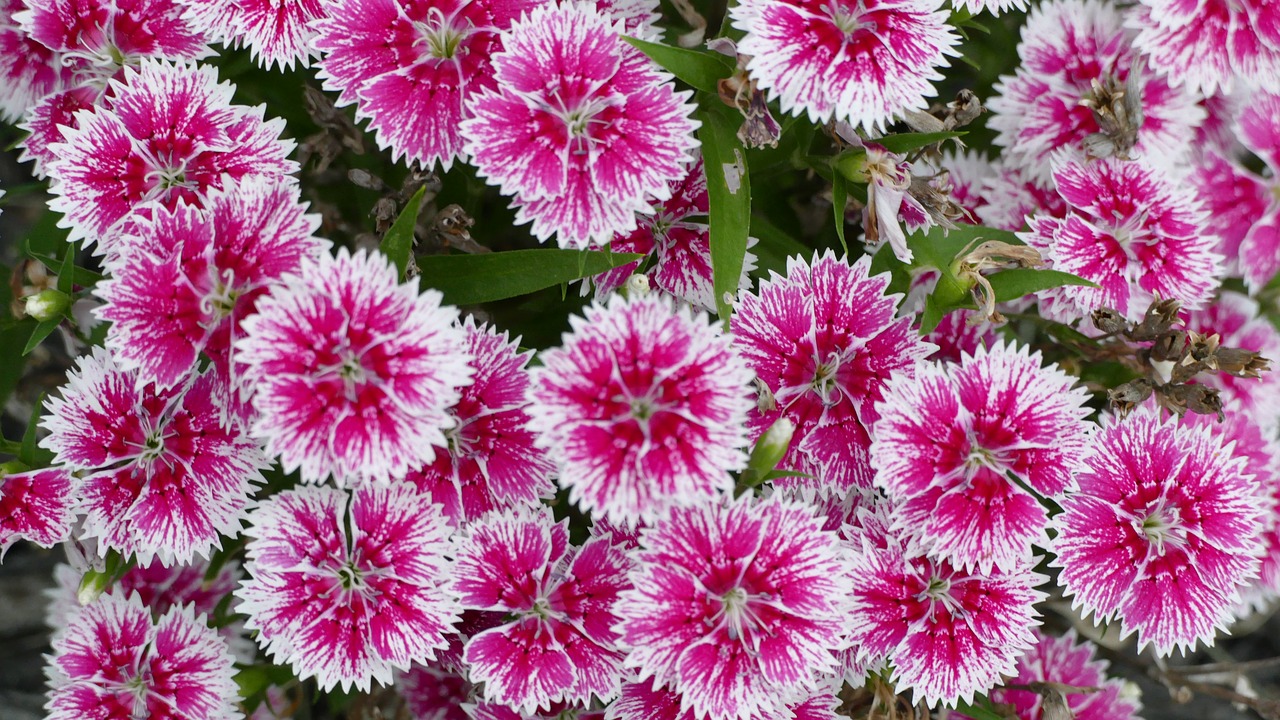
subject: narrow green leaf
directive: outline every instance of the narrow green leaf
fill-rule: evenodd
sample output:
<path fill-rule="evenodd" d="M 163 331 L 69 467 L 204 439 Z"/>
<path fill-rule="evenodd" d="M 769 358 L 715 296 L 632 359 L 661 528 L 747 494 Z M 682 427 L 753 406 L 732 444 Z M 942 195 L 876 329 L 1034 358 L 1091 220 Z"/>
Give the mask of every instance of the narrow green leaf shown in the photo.
<path fill-rule="evenodd" d="M 63 319 L 62 317 L 57 317 L 39 323 L 32 332 L 22 352 L 23 356 L 30 354 L 42 342 L 59 326 Z"/>
<path fill-rule="evenodd" d="M 709 227 L 715 299 L 719 316 L 727 325 L 732 309 L 726 298 L 736 296 L 746 251 L 751 214 L 750 182 L 745 151 L 736 135 L 738 116 L 726 107 L 720 106 L 698 112 L 702 123 L 699 133 L 705 163 L 709 200 Z"/>
<path fill-rule="evenodd" d="M 21 441 L 21 446 L 17 458 L 29 467 L 44 467 L 45 463 L 39 462 L 45 458 L 40 457 L 36 438 L 37 438 L 38 425 L 43 407 L 44 394 L 42 394 L 33 409 Z"/>
<path fill-rule="evenodd" d="M 74 289 L 74 278 L 75 262 L 79 245 L 79 242 L 72 242 L 66 249 L 60 266 L 58 272 L 57 289 L 62 292 L 71 295 Z"/>
<path fill-rule="evenodd" d="M 1041 290 L 1070 285 L 1092 287 L 1097 288 L 1096 284 L 1073 274 L 1054 270 L 1040 270 L 1020 268 L 1016 268 L 996 272 L 986 277 L 991 284 L 997 302 L 1007 302 Z"/>
<path fill-rule="evenodd" d="M 1008 716 L 996 712 L 988 699 L 979 696 L 975 698 L 975 702 L 971 704 L 962 701 L 958 701 L 956 711 L 976 720 L 1008 720 Z"/>
<path fill-rule="evenodd" d="M 935 329 L 943 317 L 952 311 L 968 304 L 969 299 L 968 288 L 954 276 L 945 270 L 940 276 L 934 290 L 928 297 L 926 301 L 926 306 L 921 318 L 921 334 L 927 334 Z"/>
<path fill-rule="evenodd" d="M 425 185 L 410 199 L 383 238 L 379 248 L 395 265 L 402 280 L 408 266 L 414 243 L 414 231 L 426 188 Z"/>
<path fill-rule="evenodd" d="M 908 266 L 899 261 L 895 255 L 891 246 L 887 242 L 873 256 L 870 268 L 871 275 L 878 275 L 887 272 L 891 274 L 891 280 L 886 290 L 886 294 L 906 294 L 910 288 L 911 275 Z"/>
<path fill-rule="evenodd" d="M 735 63 L 726 56 L 712 51 L 685 49 L 624 36 L 622 39 L 638 49 L 660 66 L 693 88 L 714 96 L 718 95 L 718 81 L 731 75 L 736 69 Z"/>
<path fill-rule="evenodd" d="M 470 255 L 452 255 L 424 256 L 418 260 L 423 285 L 442 291 L 447 303 L 458 305 L 471 305 L 517 297 L 584 277 L 595 275 L 642 259 L 642 254 L 568 250 L 548 248 Z"/>
<path fill-rule="evenodd" d="M 82 287 L 91 287 L 104 278 L 101 274 L 73 265 L 72 282 L 76 285 Z M 61 263 L 56 257 L 41 253 L 31 252 L 30 257 L 42 263 L 52 272 L 61 273 Z"/>
<path fill-rule="evenodd" d="M 901 154 L 943 141 L 948 139 L 961 137 L 968 133 L 953 131 L 918 133 L 903 133 L 882 137 L 873 141 L 891 152 Z"/>
<path fill-rule="evenodd" d="M 844 254 L 848 256 L 848 249 L 845 237 L 845 212 L 848 194 L 847 179 L 841 174 L 836 172 L 833 176 L 832 196 L 834 219 L 837 235 Z"/>

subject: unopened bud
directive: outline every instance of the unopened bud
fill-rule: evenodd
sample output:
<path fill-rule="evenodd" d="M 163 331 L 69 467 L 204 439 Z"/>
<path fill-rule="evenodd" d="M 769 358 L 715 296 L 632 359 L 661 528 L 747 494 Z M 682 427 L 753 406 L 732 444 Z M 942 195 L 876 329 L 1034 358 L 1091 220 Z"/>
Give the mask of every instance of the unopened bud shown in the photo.
<path fill-rule="evenodd" d="M 785 455 L 790 446 L 795 430 L 795 423 L 786 417 L 781 417 L 763 433 L 752 450 L 746 470 L 742 474 L 742 487 L 752 487 L 763 482 Z"/>
<path fill-rule="evenodd" d="M 72 304 L 71 296 L 56 289 L 46 289 L 34 295 L 26 296 L 25 301 L 25 313 L 41 322 L 52 320 L 63 316 Z"/>
<path fill-rule="evenodd" d="M 641 298 L 649 294 L 651 290 L 650 282 L 646 276 L 642 274 L 633 274 L 628 279 L 626 283 L 626 294 L 628 298 L 635 299 Z"/>
<path fill-rule="evenodd" d="M 1214 357 L 1218 370 L 1237 377 L 1250 378 L 1259 378 L 1262 372 L 1270 370 L 1270 361 L 1256 352 L 1235 348 L 1219 348 Z"/>
<path fill-rule="evenodd" d="M 109 571 L 89 570 L 82 578 L 77 591 L 77 600 L 81 606 L 86 606 L 92 603 L 108 589 L 112 582 L 112 573 Z"/>
<path fill-rule="evenodd" d="M 1110 308 L 1102 307 L 1093 311 L 1091 315 L 1091 320 L 1096 328 L 1106 334 L 1110 335 L 1124 333 L 1128 328 L 1128 321 L 1119 313 L 1115 310 Z"/>
<path fill-rule="evenodd" d="M 1149 398 L 1154 390 L 1153 384 L 1145 378 L 1140 378 L 1133 381 L 1126 383 L 1108 391 L 1108 398 L 1112 406 L 1122 419 L 1137 406 Z"/>
<path fill-rule="evenodd" d="M 1151 341 L 1169 331 L 1177 318 L 1180 307 L 1179 301 L 1173 299 L 1154 300 L 1147 310 L 1142 321 L 1134 329 L 1131 335 L 1132 339 L 1140 341 Z"/>

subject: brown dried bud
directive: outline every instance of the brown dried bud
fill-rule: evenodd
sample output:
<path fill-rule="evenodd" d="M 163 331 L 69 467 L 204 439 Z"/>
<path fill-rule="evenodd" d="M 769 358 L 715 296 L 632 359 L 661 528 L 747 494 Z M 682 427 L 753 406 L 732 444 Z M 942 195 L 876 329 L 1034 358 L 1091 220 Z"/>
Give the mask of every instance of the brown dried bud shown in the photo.
<path fill-rule="evenodd" d="M 1102 307 L 1093 311 L 1091 315 L 1091 319 L 1095 327 L 1104 333 L 1110 335 L 1125 333 L 1129 328 L 1129 322 L 1115 310 L 1110 308 Z"/>
<path fill-rule="evenodd" d="M 393 223 L 396 217 L 398 208 L 396 202 L 391 198 L 385 197 L 378 200 L 375 204 L 370 214 L 374 218 L 376 231 L 380 235 L 385 234 Z"/>
<path fill-rule="evenodd" d="M 1201 385 L 1168 385 L 1157 388 L 1157 400 L 1162 407 L 1181 416 L 1189 411 L 1199 414 L 1205 414 L 1216 415 L 1220 422 L 1225 418 L 1219 393 L 1216 389 Z"/>
<path fill-rule="evenodd" d="M 1221 337 L 1217 334 L 1203 334 L 1192 331 L 1188 331 L 1189 346 L 1188 351 L 1191 357 L 1198 361 L 1203 361 L 1210 369 L 1216 369 L 1216 363 L 1213 358 L 1219 350 Z"/>
<path fill-rule="evenodd" d="M 948 111 L 944 124 L 946 129 L 950 130 L 968 125 L 979 117 L 985 110 L 977 96 L 971 91 L 963 88 L 957 95 L 955 100 L 947 105 Z"/>
<path fill-rule="evenodd" d="M 1130 335 L 1131 339 L 1142 341 L 1150 341 L 1167 332 L 1171 329 L 1172 325 L 1178 318 L 1180 303 L 1174 299 L 1155 299 L 1148 308 L 1142 321 L 1135 327 Z"/>
<path fill-rule="evenodd" d="M 912 131 L 920 133 L 928 133 L 943 132 L 948 129 L 944 121 L 926 112 L 915 110 L 906 110 L 903 115 L 904 121 Z"/>
<path fill-rule="evenodd" d="M 1139 378 L 1119 386 L 1108 391 L 1108 400 L 1113 408 L 1121 418 L 1127 416 L 1135 407 L 1148 399 L 1156 387 L 1149 379 Z"/>
<path fill-rule="evenodd" d="M 1256 352 L 1234 348 L 1220 348 L 1215 354 L 1216 367 L 1220 371 L 1237 377 L 1248 378 L 1259 378 L 1262 372 L 1270 370 L 1270 361 Z"/>
<path fill-rule="evenodd" d="M 1187 337 L 1184 331 L 1171 331 L 1162 334 L 1156 338 L 1150 350 L 1150 359 L 1154 362 L 1160 362 L 1169 361 L 1176 362 L 1182 359 L 1186 350 Z"/>
<path fill-rule="evenodd" d="M 1094 78 L 1091 91 L 1080 101 L 1080 105 L 1089 107 L 1101 131 L 1085 137 L 1086 153 L 1091 157 L 1105 158 L 1113 156 L 1123 160 L 1131 159 L 1129 153 L 1137 143 L 1139 130 L 1143 124 L 1142 95 L 1143 86 L 1141 80 L 1143 68 L 1140 62 L 1131 67 L 1126 83 L 1122 88 L 1115 78 L 1106 78 L 1104 83 Z"/>

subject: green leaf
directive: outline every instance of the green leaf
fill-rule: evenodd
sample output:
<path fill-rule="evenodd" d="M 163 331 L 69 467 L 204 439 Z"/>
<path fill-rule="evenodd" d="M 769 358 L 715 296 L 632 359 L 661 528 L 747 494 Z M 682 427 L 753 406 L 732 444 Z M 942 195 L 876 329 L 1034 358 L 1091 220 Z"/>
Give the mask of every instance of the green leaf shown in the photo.
<path fill-rule="evenodd" d="M 58 317 L 47 320 L 41 322 L 36 325 L 23 349 L 22 354 L 24 356 L 29 354 L 45 340 L 62 323 L 63 317 Z"/>
<path fill-rule="evenodd" d="M 921 317 L 921 333 L 926 334 L 932 331 L 946 314 L 969 304 L 969 290 L 973 284 L 957 277 L 954 266 L 958 256 L 970 250 L 986 240 L 999 240 L 1014 245 L 1023 244 L 1013 232 L 981 226 L 962 225 L 947 232 L 939 226 L 935 226 L 925 233 L 918 233 L 908 236 L 908 246 L 913 252 L 912 268 L 935 268 L 940 274 L 937 285 L 926 301 L 926 305 Z"/>
<path fill-rule="evenodd" d="M 641 259 L 639 254 L 545 248 L 470 255 L 450 255 L 424 256 L 418 260 L 423 285 L 442 291 L 447 303 L 458 305 L 471 305 L 517 297 L 584 277 L 595 275 Z"/>
<path fill-rule="evenodd" d="M 845 212 L 848 195 L 848 182 L 842 174 L 836 172 L 833 176 L 832 194 L 834 218 L 837 235 L 844 254 L 848 256 L 848 248 L 845 237 Z"/>
<path fill-rule="evenodd" d="M 43 393 L 35 404 L 23 436 L 18 454 L 18 459 L 29 467 L 36 468 L 46 467 L 52 464 L 55 455 L 50 451 L 37 446 L 37 435 L 38 425 L 43 407 L 45 395 Z"/>
<path fill-rule="evenodd" d="M 902 133 L 883 137 L 872 141 L 882 146 L 890 152 L 901 154 L 943 141 L 948 139 L 962 137 L 968 133 L 953 131 L 918 133 Z"/>
<path fill-rule="evenodd" d="M 385 234 L 379 248 L 396 266 L 401 279 L 405 278 L 405 273 L 408 266 L 414 244 L 414 231 L 426 188 L 425 184 L 407 203 L 393 224 Z"/>
<path fill-rule="evenodd" d="M 719 316 L 727 325 L 732 309 L 725 296 L 732 298 L 737 293 L 747 246 L 751 214 L 750 183 L 745 150 L 736 136 L 737 114 L 722 105 L 698 112 L 702 123 L 699 132 L 705 164 L 709 200 L 709 229 L 715 299 Z"/>
<path fill-rule="evenodd" d="M 1070 285 L 1092 287 L 1099 287 L 1094 283 L 1070 273 L 1053 270 L 1041 270 L 1021 268 L 1015 268 L 997 272 L 986 277 L 993 289 L 996 302 L 1007 302 L 1041 290 Z"/>
<path fill-rule="evenodd" d="M 973 704 L 966 703 L 961 700 L 957 702 L 956 711 L 960 713 L 968 716 L 974 720 L 1009 720 L 1009 716 L 996 712 L 990 701 L 986 697 L 977 696 Z"/>
<path fill-rule="evenodd" d="M 82 287 L 91 287 L 103 279 L 101 274 L 73 265 L 72 274 L 72 280 L 74 285 Z M 55 257 L 41 253 L 31 252 L 29 256 L 45 265 L 50 270 L 56 273 L 60 273 L 61 262 Z"/>
<path fill-rule="evenodd" d="M 74 274 L 76 257 L 79 245 L 78 242 L 73 242 L 67 247 L 58 271 L 57 289 L 62 292 L 68 295 L 72 294 L 74 287 Z"/>
<path fill-rule="evenodd" d="M 734 61 L 724 55 L 712 51 L 685 49 L 624 36 L 622 39 L 642 52 L 660 66 L 693 88 L 718 97 L 718 81 L 731 75 L 737 69 Z"/>

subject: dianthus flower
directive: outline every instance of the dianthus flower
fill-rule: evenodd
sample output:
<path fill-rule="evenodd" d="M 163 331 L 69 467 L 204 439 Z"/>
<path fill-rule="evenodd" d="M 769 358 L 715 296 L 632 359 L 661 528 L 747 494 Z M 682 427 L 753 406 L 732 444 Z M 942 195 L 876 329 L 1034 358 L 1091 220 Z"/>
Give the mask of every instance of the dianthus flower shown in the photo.
<path fill-rule="evenodd" d="M 1237 118 L 1235 130 L 1240 143 L 1260 159 L 1266 168 L 1262 176 L 1246 168 L 1242 162 L 1215 151 L 1206 151 L 1195 175 L 1207 208 L 1214 219 L 1214 225 L 1222 239 L 1221 248 L 1230 270 L 1239 273 L 1253 292 L 1262 289 L 1280 270 L 1280 175 L 1280 93 L 1253 92 Z"/>
<path fill-rule="evenodd" d="M 123 369 L 138 371 L 141 382 L 154 382 L 163 389 L 174 386 L 193 370 L 202 352 L 216 359 L 221 367 L 229 368 L 229 347 L 244 317 L 252 313 L 257 299 L 273 284 L 322 251 L 322 243 L 312 235 L 319 225 L 319 217 L 306 215 L 296 185 L 255 178 L 241 183 L 229 183 L 226 191 L 211 191 L 203 209 L 181 203 L 171 209 L 156 205 L 142 217 L 138 217 L 114 244 L 107 266 L 113 276 L 94 289 L 106 303 L 95 310 L 97 316 L 110 322 L 106 343 Z"/>
<path fill-rule="evenodd" d="M 1135 47 L 1145 54 L 1154 69 L 1167 74 L 1173 83 L 1183 85 L 1192 91 L 1212 95 L 1221 90 L 1260 85 L 1271 91 L 1280 92 L 1280 8 L 1264 0 L 1142 0 L 1137 10 L 1128 19 L 1128 26 L 1139 31 L 1134 41 Z"/>
<path fill-rule="evenodd" d="M 241 717 L 235 706 L 239 699 L 232 657 L 222 640 L 190 606 L 174 607 L 153 622 L 152 612 L 135 593 L 128 598 L 105 594 L 79 612 L 53 640 L 52 664 L 47 667 L 50 689 L 47 708 L 49 720 L 82 720 L 86 718 L 127 718 L 146 717 L 155 720 L 231 720 Z"/>
<path fill-rule="evenodd" d="M 268 465 L 255 443 L 242 432 L 238 423 L 223 418 L 221 399 L 227 395 L 224 376 L 213 370 L 191 377 L 186 383 L 164 391 L 139 381 L 136 373 L 123 371 L 105 349 L 95 348 L 92 354 L 80 357 L 60 397 L 46 401 L 47 415 L 41 423 L 50 433 L 40 444 L 55 453 L 56 461 L 72 471 L 87 471 L 79 490 L 80 511 L 85 514 L 83 536 L 98 538 L 102 555 L 109 547 L 126 556 L 135 554 L 140 565 L 148 565 L 154 555 L 164 564 L 185 563 L 220 546 L 222 536 L 235 536 L 241 529 L 255 484 L 261 482 L 260 470 Z"/>
<path fill-rule="evenodd" d="M 1079 490 L 1061 502 L 1063 512 L 1053 520 L 1057 535 L 1053 545 L 1064 591 L 1073 597 L 1073 606 L 1103 622 L 1119 619 L 1122 637 L 1137 631 L 1139 650 L 1153 644 L 1158 655 L 1167 656 L 1176 648 L 1190 650 L 1199 642 L 1212 643 L 1216 629 L 1224 628 L 1242 585 L 1257 574 L 1262 519 L 1256 481 L 1244 472 L 1245 462 L 1224 439 L 1205 428 L 1186 427 L 1144 406 L 1123 421 L 1110 420 L 1095 437 L 1093 453 L 1086 458 L 1077 476 Z"/>
<path fill-rule="evenodd" d="M 751 57 L 747 64 L 751 78 L 786 112 L 795 115 L 806 114 L 814 123 L 841 120 L 870 132 L 880 131 L 905 111 L 927 109 L 928 99 L 936 94 L 931 82 L 943 79 L 937 68 L 949 66 L 947 55 L 955 56 L 959 38 L 947 23 L 947 14 L 935 0 L 835 0 L 826 4 L 792 0 L 745 0 L 731 8 L 732 25 L 747 34 L 738 44 L 738 52 Z"/>
<path fill-rule="evenodd" d="M 479 89 L 496 87 L 491 56 L 502 48 L 503 36 L 517 18 L 541 5 L 543 0 L 427 0 L 325 0 L 322 18 L 314 24 L 315 47 L 324 54 L 318 64 L 325 89 L 340 91 L 338 106 L 355 104 L 358 118 L 368 118 L 380 148 L 391 149 L 393 159 L 403 158 L 431 170 L 438 163 L 446 170 L 457 160 L 468 160 L 458 126 L 467 115 L 467 105 Z"/>
<path fill-rule="evenodd" d="M 649 256 L 594 277 L 592 281 L 598 297 L 618 289 L 644 263 L 649 263 L 647 277 L 653 286 L 679 299 L 711 312 L 716 310 L 709 229 L 705 219 L 710 207 L 703 160 L 699 158 L 680 181 L 671 183 L 671 198 L 657 205 L 653 216 L 640 218 L 638 228 L 628 234 L 617 236 L 609 245 L 611 252 L 639 253 Z M 745 256 L 739 283 L 741 289 L 750 289 L 749 273 L 755 269 L 756 256 L 749 252 Z M 748 248 L 755 244 L 755 238 L 748 238 Z"/>
<path fill-rule="evenodd" d="M 73 494 L 79 482 L 64 469 L 51 468 L 24 472 L 7 473 L 0 469 L 0 561 L 11 546 L 19 540 L 27 540 L 49 549 L 69 537 L 74 520 L 76 501 Z"/>
<path fill-rule="evenodd" d="M 63 141 L 61 126 L 74 129 L 80 120 L 74 113 L 100 104 L 108 93 L 108 80 L 119 77 L 126 67 L 135 67 L 145 58 L 191 61 L 211 55 L 204 35 L 183 18 L 183 7 L 178 0 L 25 0 L 25 9 L 12 15 L 27 38 L 28 72 L 34 73 L 32 90 L 43 90 L 48 94 L 30 97 L 35 103 L 22 126 L 32 134 L 23 141 L 24 160 L 35 160 L 37 173 L 43 172 L 44 166 L 52 158 L 50 144 Z M 52 53 L 53 73 L 41 66 L 49 56 L 33 48 L 37 43 Z"/>
<path fill-rule="evenodd" d="M 26 0 L 0 0 L 0 86 L 0 120 L 11 123 L 21 119 L 28 109 L 45 96 L 60 89 L 72 79 L 72 70 L 62 64 L 54 51 L 34 39 L 18 25 L 12 16 L 26 9 Z"/>
<path fill-rule="evenodd" d="M 1037 183 L 1015 162 L 1005 156 L 993 161 L 993 172 L 982 181 L 981 201 L 974 210 L 983 225 L 1015 232 L 1026 229 L 1028 217 L 1034 215 L 1061 218 L 1068 214 L 1068 208 L 1061 196 L 1050 187 L 1043 187 Z"/>
<path fill-rule="evenodd" d="M 783 416 L 796 426 L 794 438 L 779 468 L 807 473 L 812 478 L 798 481 L 815 486 L 830 485 L 841 491 L 856 486 L 870 488 L 873 479 L 867 453 L 870 443 L 869 428 L 879 416 L 873 405 L 881 399 L 884 384 L 893 373 L 912 373 L 917 361 L 934 351 L 934 346 L 921 341 L 909 318 L 894 319 L 897 295 L 886 296 L 889 274 L 870 277 L 870 257 L 861 258 L 852 266 L 829 251 L 808 263 L 798 257 L 789 258 L 786 277 L 771 272 L 771 279 L 761 281 L 758 293 L 743 294 L 732 320 L 734 342 L 770 395 L 757 413 L 751 413 L 749 428 L 756 438 Z"/>
<path fill-rule="evenodd" d="M 1007 571 L 994 568 L 989 572 L 964 572 L 942 560 L 931 560 L 904 551 L 901 538 L 892 534 L 877 546 L 865 542 L 857 557 L 854 579 L 851 637 L 860 658 L 871 660 L 887 658 L 893 665 L 892 682 L 899 691 L 912 690 L 912 703 L 953 705 L 959 699 L 971 704 L 975 693 L 986 693 L 1006 675 L 1013 675 L 1017 658 L 1035 643 L 1032 629 L 1038 616 L 1033 606 L 1046 596 L 1033 588 L 1046 579 L 1030 571 L 1030 562 L 1020 563 Z"/>
<path fill-rule="evenodd" d="M 697 720 L 697 715 L 690 709 L 682 709 L 681 695 L 669 689 L 654 685 L 653 680 L 642 682 L 629 682 L 624 685 L 619 699 L 610 705 L 605 714 L 605 720 Z M 790 701 L 776 708 L 770 708 L 752 716 L 750 720 L 837 720 L 842 717 L 834 711 L 839 700 L 828 690 L 819 690 L 807 693 L 808 698 L 800 701 Z"/>
<path fill-rule="evenodd" d="M 1030 559 L 1032 544 L 1044 544 L 1047 516 L 1037 497 L 1023 488 L 1024 484 L 1042 497 L 1057 498 L 1072 487 L 1071 470 L 1088 449 L 1087 392 L 1054 364 L 1044 368 L 1040 354 L 1000 343 L 961 358 L 959 364 L 920 364 L 914 376 L 898 376 L 886 386 L 870 454 L 878 485 L 899 503 L 894 526 L 918 544 L 918 549 L 961 569 L 976 568 L 985 573 L 995 566 L 1006 571 Z"/>
<path fill-rule="evenodd" d="M 652 677 L 654 686 L 668 688 L 680 694 L 680 711 L 718 720 L 744 720 L 776 714 L 786 700 L 818 692 L 815 675 L 838 673 L 837 652 L 845 646 L 850 615 L 851 565 L 837 534 L 826 531 L 812 506 L 777 497 L 759 501 L 748 495 L 737 499 L 676 508 L 643 532 L 631 579 L 634 588 L 623 593 L 616 608 L 622 645 L 630 650 L 625 663 L 638 671 L 637 682 Z"/>
<path fill-rule="evenodd" d="M 1216 300 L 1202 309 L 1186 314 L 1185 329 L 1207 335 L 1218 334 L 1220 346 L 1241 349 L 1257 353 L 1272 363 L 1273 371 L 1263 372 L 1259 378 L 1242 378 L 1222 373 L 1204 373 L 1196 377 L 1196 382 L 1212 386 L 1220 392 L 1223 405 L 1232 412 L 1249 416 L 1270 435 L 1280 422 L 1280 373 L 1274 369 L 1280 361 L 1280 333 L 1265 316 L 1258 302 L 1240 293 L 1223 291 Z"/>
<path fill-rule="evenodd" d="M 1124 691 L 1125 682 L 1106 676 L 1108 662 L 1095 658 L 1095 646 L 1087 640 L 1078 640 L 1074 628 L 1061 638 L 1042 634 L 1038 628 L 1033 630 L 1036 644 L 1018 660 L 1016 678 L 1005 684 L 1026 686 L 1035 683 L 1048 683 L 1067 687 L 1062 692 L 1071 717 L 1075 720 L 1137 720 L 1140 703 Z M 1036 691 L 998 687 L 989 694 L 990 701 L 1002 706 L 1010 706 L 1019 720 L 1040 720 L 1050 715 L 1043 695 Z M 964 714 L 953 713 L 952 717 L 969 718 Z"/>
<path fill-rule="evenodd" d="M 454 423 L 445 433 L 447 444 L 445 450 L 437 453 L 435 461 L 409 474 L 407 479 L 432 495 L 455 525 L 474 520 L 491 510 L 518 504 L 533 504 L 555 492 L 550 477 L 555 466 L 535 444 L 535 434 L 527 428 L 526 393 L 530 383 L 526 367 L 532 352 L 518 353 L 517 343 L 489 326 L 477 326 L 470 315 L 462 325 L 466 335 L 466 351 L 471 357 L 475 373 L 472 383 L 461 388 L 461 398 L 448 412 Z"/>
<path fill-rule="evenodd" d="M 474 688 L 461 673 L 442 669 L 434 664 L 428 665 L 415 664 L 409 671 L 397 675 L 396 688 L 413 720 L 473 720 L 463 705 L 471 702 Z"/>
<path fill-rule="evenodd" d="M 1130 320 L 1139 322 L 1155 297 L 1177 299 L 1187 309 L 1197 309 L 1210 301 L 1222 278 L 1222 258 L 1204 212 L 1192 188 L 1177 186 L 1169 175 L 1140 161 L 1123 161 L 1111 158 L 1085 162 L 1064 154 L 1054 158 L 1053 180 L 1058 192 L 1071 208 L 1064 218 L 1037 215 L 1029 219 L 1030 231 L 1018 234 L 1027 244 L 1040 250 L 1055 270 L 1072 273 L 1095 283 L 1100 287 L 1071 286 L 1047 291 L 1041 295 L 1053 299 L 1053 318 L 1069 322 L 1101 307 L 1111 307 Z"/>
<path fill-rule="evenodd" d="M 1050 155 L 1059 148 L 1082 149 L 1085 137 L 1101 129 L 1091 109 L 1080 101 L 1123 90 L 1138 61 L 1120 9 L 1097 0 L 1054 0 L 1036 6 L 1029 14 L 1017 52 L 1023 64 L 1013 76 L 1003 76 L 995 88 L 1000 94 L 989 101 L 990 127 L 1000 132 L 995 142 L 1038 183 L 1047 185 L 1051 174 Z M 1133 153 L 1165 169 L 1175 168 L 1186 155 L 1196 128 L 1206 116 L 1195 95 L 1173 87 L 1163 75 L 1147 72 L 1140 81 L 1142 117 Z"/>
<path fill-rule="evenodd" d="M 336 257 L 327 253 L 306 262 L 258 301 L 256 314 L 243 321 L 244 337 L 235 343 L 235 362 L 253 393 L 253 405 L 258 414 L 251 431 L 265 442 L 267 454 L 279 457 L 288 472 L 300 468 L 303 482 L 321 482 L 331 474 L 340 485 L 361 479 L 390 480 L 435 460 L 435 448 L 448 445 L 443 431 L 454 424 L 446 409 L 459 400 L 458 388 L 471 380 L 464 332 L 454 324 L 459 314 L 455 308 L 441 305 L 442 295 L 433 289 L 419 294 L 416 281 L 399 284 L 395 266 L 381 253 L 340 249 Z"/>
<path fill-rule="evenodd" d="M 542 352 L 543 367 L 534 369 L 528 411 L 539 447 L 547 448 L 560 466 L 559 482 L 583 510 L 625 524 L 656 513 L 664 504 L 695 504 L 732 489 L 730 472 L 745 466 L 746 416 L 751 404 L 750 373 L 744 362 L 704 313 L 674 307 L 670 298 L 653 294 L 629 300 L 614 294 L 605 305 L 590 305 L 583 318 L 573 317 L 562 347 Z"/>
<path fill-rule="evenodd" d="M 109 243 L 123 228 L 125 219 L 144 202 L 155 201 L 171 210 L 180 202 L 201 206 L 212 189 L 222 188 L 227 180 L 260 177 L 274 183 L 286 182 L 298 165 L 286 159 L 294 144 L 279 139 L 283 120 L 264 121 L 262 109 L 231 105 L 232 85 L 217 83 L 215 68 L 143 60 L 138 68 L 125 67 L 122 80 L 111 80 L 110 98 L 103 106 L 77 114 L 78 128 L 64 131 L 65 142 L 51 144 L 47 170 L 53 179 L 51 208 L 66 214 L 61 224 L 71 229 L 69 238 Z"/>
<path fill-rule="evenodd" d="M 621 40 L 616 23 L 588 3 L 544 4 L 511 25 L 503 50 L 492 57 L 495 88 L 484 88 L 467 102 L 472 116 L 460 125 L 466 153 L 472 156 L 480 176 L 514 199 L 517 224 L 532 222 L 532 233 L 542 242 L 554 235 L 562 248 L 607 244 L 615 234 L 632 232 L 637 226 L 637 213 L 651 214 L 651 202 L 667 200 L 671 195 L 670 183 L 684 178 L 697 140 L 692 136 L 699 123 L 691 118 L 690 92 L 675 92 L 670 76 L 658 70 L 640 51 Z"/>
<path fill-rule="evenodd" d="M 209 37 L 219 40 L 227 45 L 242 45 L 248 47 L 259 66 L 270 69 L 278 63 L 281 69 L 292 68 L 295 62 L 306 68 L 317 52 L 310 46 L 314 33 L 310 26 L 325 15 L 321 0 L 179 0 L 187 5 L 186 18 Z"/>
<path fill-rule="evenodd" d="M 250 576 L 235 593 L 241 601 L 235 611 L 247 616 L 246 627 L 258 631 L 257 641 L 276 662 L 290 665 L 300 679 L 315 677 L 322 690 L 354 687 L 367 692 L 372 681 L 389 686 L 394 668 L 407 671 L 412 663 L 426 663 L 448 644 L 446 638 L 458 616 L 457 605 L 444 588 L 452 564 L 446 560 L 450 528 L 439 507 L 410 484 L 398 483 L 387 486 L 365 484 L 351 492 L 329 487 L 300 487 L 273 495 L 252 514 L 245 570 Z"/>
<path fill-rule="evenodd" d="M 616 697 L 620 688 L 622 654 L 616 646 L 615 601 L 627 583 L 628 555 L 604 537 L 593 538 L 580 548 L 570 547 L 566 522 L 555 523 L 548 508 L 543 507 L 498 511 L 467 525 L 455 542 L 453 554 L 456 559 L 451 590 L 464 608 L 505 613 L 511 621 L 475 635 L 466 643 L 464 654 L 472 683 L 483 684 L 483 698 L 528 713 L 557 702 L 590 704 L 593 695 L 605 703 Z"/>

